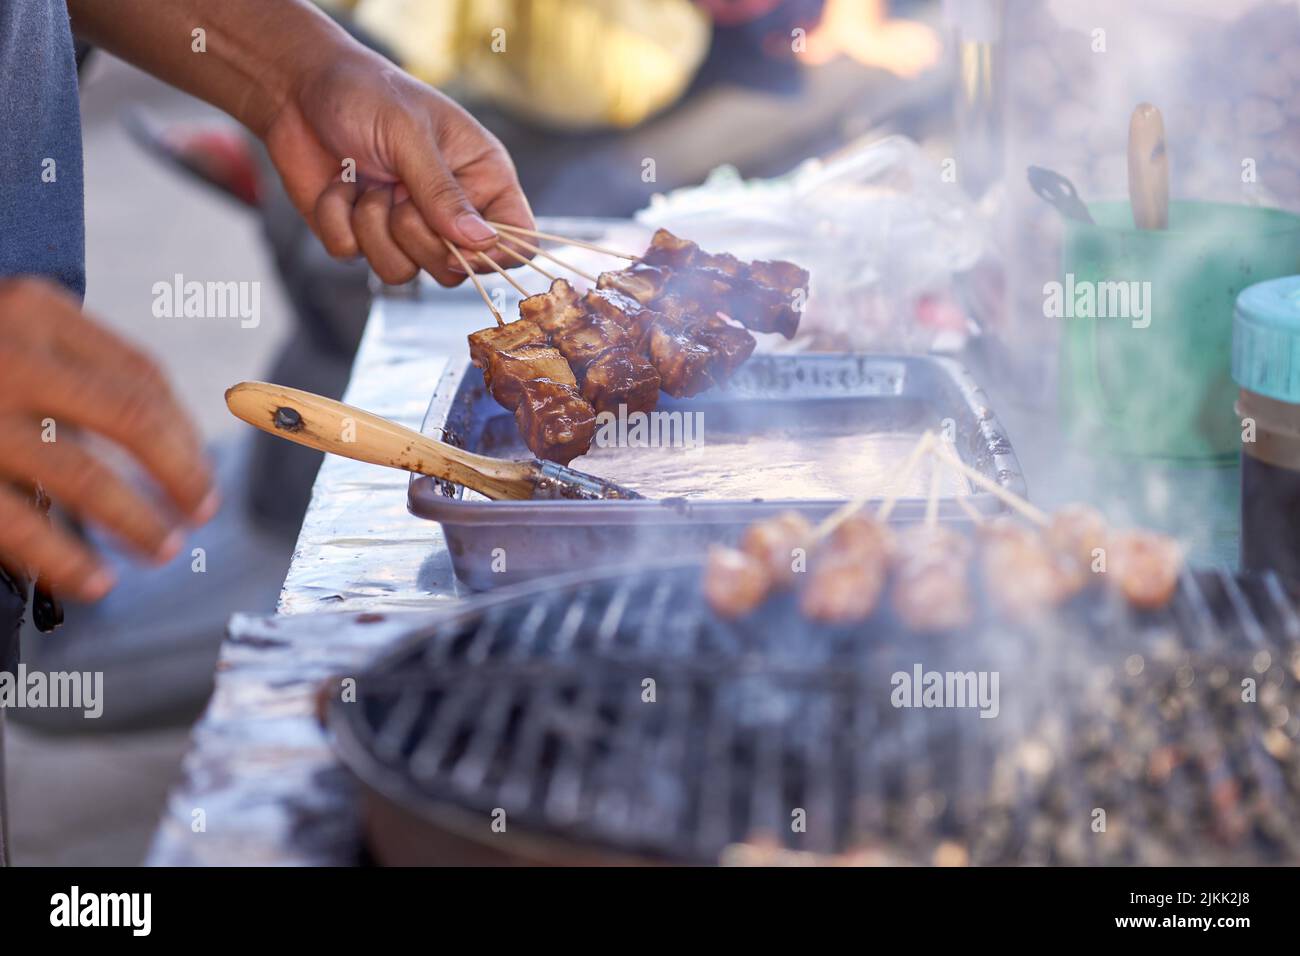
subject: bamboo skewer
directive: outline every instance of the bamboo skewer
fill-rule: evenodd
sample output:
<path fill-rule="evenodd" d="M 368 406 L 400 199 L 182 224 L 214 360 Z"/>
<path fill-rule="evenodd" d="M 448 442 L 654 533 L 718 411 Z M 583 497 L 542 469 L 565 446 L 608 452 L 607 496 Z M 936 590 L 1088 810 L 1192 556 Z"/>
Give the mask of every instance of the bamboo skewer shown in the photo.
<path fill-rule="evenodd" d="M 958 459 L 953 455 L 940 453 L 940 458 L 946 461 L 949 466 L 957 471 L 978 487 L 996 496 L 1007 505 L 1041 526 L 1050 526 L 1050 518 L 1046 513 L 1019 496 L 1012 493 Z"/>
<path fill-rule="evenodd" d="M 514 235 L 508 237 L 510 241 L 537 255 L 545 257 L 563 268 L 576 274 L 594 284 L 597 282 L 597 278 L 531 243 Z"/>
<path fill-rule="evenodd" d="M 529 295 L 526 289 L 519 284 L 512 276 L 489 256 L 484 252 L 478 251 L 476 255 L 497 272 L 497 273 L 509 283 L 522 295 L 526 297 Z"/>
<path fill-rule="evenodd" d="M 931 470 L 925 516 L 925 525 L 928 530 L 932 530 L 937 526 L 938 518 L 938 508 L 939 484 L 942 473 L 933 444 L 930 449 L 931 465 Z"/>
<path fill-rule="evenodd" d="M 490 297 L 480 281 L 459 249 L 443 236 L 444 242 L 464 269 L 498 323 L 498 327 L 506 324 L 503 318 L 493 304 Z"/>
<path fill-rule="evenodd" d="M 488 224 L 499 230 L 514 234 L 520 234 L 540 239 L 545 239 L 585 248 L 615 257 L 635 261 L 640 257 L 621 252 L 587 241 L 569 238 L 550 233 L 513 226 L 497 222 L 491 222 Z"/>
<path fill-rule="evenodd" d="M 846 520 L 861 509 L 874 497 L 874 492 L 855 497 L 828 516 L 814 530 L 813 540 L 819 540 L 827 536 Z M 887 519 L 895 493 L 906 481 L 910 476 L 922 454 L 926 451 L 932 439 L 931 433 L 926 431 L 910 454 L 896 480 L 890 494 L 882 505 L 877 517 L 883 520 Z"/>
<path fill-rule="evenodd" d="M 882 522 L 887 521 L 895 506 L 902 490 L 924 455 L 929 453 L 934 441 L 933 433 L 927 430 L 909 456 L 893 484 L 889 493 L 882 502 L 877 512 L 876 519 Z"/>
<path fill-rule="evenodd" d="M 530 267 L 552 282 L 556 281 L 557 277 L 541 267 L 535 261 L 524 256 L 516 250 L 498 242 L 496 247 L 514 258 L 522 264 Z"/>

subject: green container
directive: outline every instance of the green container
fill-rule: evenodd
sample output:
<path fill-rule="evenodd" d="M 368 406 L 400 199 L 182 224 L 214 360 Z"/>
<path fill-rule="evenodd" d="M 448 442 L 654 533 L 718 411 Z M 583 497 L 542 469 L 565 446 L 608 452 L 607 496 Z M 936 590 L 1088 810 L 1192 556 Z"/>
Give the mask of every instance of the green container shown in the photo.
<path fill-rule="evenodd" d="M 1045 287 L 1045 315 L 1055 316 L 1058 301 L 1076 314 L 1061 317 L 1061 406 L 1067 431 L 1074 441 L 1102 452 L 1161 459 L 1231 462 L 1240 451 L 1241 425 L 1234 408 L 1236 393 L 1230 370 L 1234 303 L 1241 290 L 1257 282 L 1300 272 L 1300 217 L 1277 209 L 1202 202 L 1171 202 L 1167 231 L 1135 230 L 1128 202 L 1090 204 L 1096 224 L 1069 222 L 1063 252 L 1063 276 L 1059 290 Z M 1090 291 L 1093 297 L 1091 317 L 1087 314 Z"/>

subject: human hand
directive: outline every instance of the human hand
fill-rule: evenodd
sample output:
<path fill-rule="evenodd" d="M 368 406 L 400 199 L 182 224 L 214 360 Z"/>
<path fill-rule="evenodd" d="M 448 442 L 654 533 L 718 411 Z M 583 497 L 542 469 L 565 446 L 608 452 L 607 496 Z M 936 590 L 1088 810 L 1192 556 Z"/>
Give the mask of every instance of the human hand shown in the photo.
<path fill-rule="evenodd" d="M 114 586 L 113 576 L 90 549 L 70 532 L 50 526 L 21 487 L 39 483 L 55 502 L 84 521 L 104 527 L 145 557 L 163 564 L 182 548 L 184 524 L 202 524 L 213 516 L 219 504 L 197 434 L 153 361 L 83 314 L 77 300 L 49 281 L 26 278 L 0 280 L 0 559 L 46 581 L 56 591 L 84 600 L 99 600 Z M 76 434 L 79 430 L 97 433 L 116 442 L 142 464 L 168 494 L 177 512 L 145 499 Z"/>
<path fill-rule="evenodd" d="M 456 103 L 376 55 L 350 47 L 318 65 L 306 67 L 285 103 L 266 130 L 264 142 L 291 198 L 331 255 L 342 258 L 364 255 L 380 278 L 391 285 L 411 281 L 423 267 L 442 285 L 455 286 L 465 279 L 464 271 L 443 243 L 443 237 L 465 250 L 491 250 L 498 236 L 485 219 L 530 229 L 534 224 L 512 162 L 501 143 Z M 343 182 L 344 162 L 355 162 L 356 182 Z M 518 265 L 498 250 L 491 258 L 503 265 Z M 470 254 L 470 267 L 480 272 L 491 268 Z"/>

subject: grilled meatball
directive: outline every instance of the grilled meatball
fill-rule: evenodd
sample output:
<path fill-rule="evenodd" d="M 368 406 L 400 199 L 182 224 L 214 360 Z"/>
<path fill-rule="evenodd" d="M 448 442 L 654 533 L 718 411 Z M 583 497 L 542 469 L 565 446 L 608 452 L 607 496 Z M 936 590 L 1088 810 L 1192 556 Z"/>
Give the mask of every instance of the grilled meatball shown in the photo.
<path fill-rule="evenodd" d="M 870 616 L 877 606 L 887 576 L 887 562 L 885 556 L 879 553 L 870 556 L 848 552 L 838 553 L 815 554 L 809 577 L 800 594 L 800 607 L 805 617 L 818 622 L 844 624 L 860 622 Z"/>
<path fill-rule="evenodd" d="M 772 581 L 763 562 L 749 554 L 732 548 L 714 545 L 709 548 L 704 568 L 703 591 L 708 604 L 720 617 L 737 618 L 746 615 L 762 604 L 772 587 Z"/>
<path fill-rule="evenodd" d="M 567 361 L 559 351 L 549 346 L 536 344 L 528 344 L 515 349 L 497 351 L 491 355 L 484 377 L 493 396 L 502 406 L 513 411 L 519 404 L 523 382 L 544 378 L 570 386 L 576 386 L 576 379 Z"/>
<path fill-rule="evenodd" d="M 864 620 L 875 610 L 885 583 L 894 548 L 893 537 L 888 527 L 869 515 L 858 512 L 843 520 L 817 549 L 800 602 L 804 614 L 813 620 L 831 623 L 851 623 Z"/>
<path fill-rule="evenodd" d="M 626 406 L 628 413 L 652 411 L 657 404 L 661 383 L 660 376 L 647 358 L 626 346 L 612 348 L 597 358 L 586 368 L 581 390 L 583 396 L 598 412 L 617 412 L 620 405 Z"/>
<path fill-rule="evenodd" d="M 897 571 L 892 592 L 892 605 L 896 614 L 905 625 L 918 632 L 936 632 L 969 626 L 975 615 L 969 579 L 969 565 L 972 551 L 970 542 L 963 534 L 941 527 L 918 527 L 899 537 L 897 553 Z"/>
<path fill-rule="evenodd" d="M 588 451 L 595 433 L 595 410 L 571 385 L 544 379 L 522 382 L 520 400 L 515 412 L 517 425 L 529 448 L 535 456 L 565 464 Z"/>
<path fill-rule="evenodd" d="M 748 528 L 741 541 L 741 550 L 762 562 L 775 583 L 782 586 L 788 586 L 794 582 L 798 572 L 794 568 L 794 549 L 802 549 L 806 552 L 810 545 L 813 535 L 813 528 L 798 512 L 786 511 L 772 518 L 755 523 Z"/>
<path fill-rule="evenodd" d="M 1109 536 L 1106 549 L 1107 565 L 1106 580 L 1134 606 L 1144 610 L 1155 610 L 1167 606 L 1175 593 L 1183 564 L 1183 552 L 1178 542 L 1167 536 L 1144 530 L 1132 530 L 1114 533 Z"/>
<path fill-rule="evenodd" d="M 1088 579 L 1074 561 L 1057 551 L 1041 533 L 1009 518 L 998 518 L 980 529 L 982 547 L 981 558 L 984 586 L 994 605 L 1007 616 L 1018 620 L 1031 619 L 1055 607 L 1084 588 Z"/>
<path fill-rule="evenodd" d="M 1092 507 L 1082 504 L 1070 504 L 1056 512 L 1047 531 L 1047 538 L 1052 547 L 1085 569 L 1091 570 L 1094 560 L 1094 550 L 1105 548 L 1108 529 L 1104 517 Z"/>

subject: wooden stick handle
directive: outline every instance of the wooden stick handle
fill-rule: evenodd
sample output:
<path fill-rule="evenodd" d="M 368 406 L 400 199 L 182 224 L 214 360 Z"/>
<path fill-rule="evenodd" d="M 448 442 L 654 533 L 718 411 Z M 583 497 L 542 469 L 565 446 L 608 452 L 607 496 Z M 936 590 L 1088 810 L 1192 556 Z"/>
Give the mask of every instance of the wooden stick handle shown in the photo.
<path fill-rule="evenodd" d="M 493 499 L 529 499 L 535 488 L 529 477 L 531 463 L 504 461 L 464 451 L 362 410 L 328 398 L 292 388 L 261 382 L 243 382 L 228 389 L 225 394 L 228 407 L 236 417 L 266 432 L 315 449 L 364 462 L 448 480 L 469 487 Z"/>
<path fill-rule="evenodd" d="M 1169 174 L 1164 125 L 1160 111 L 1148 102 L 1137 106 L 1131 118 L 1128 147 L 1128 168 L 1130 200 L 1135 226 L 1143 230 L 1162 230 L 1168 227 Z"/>

